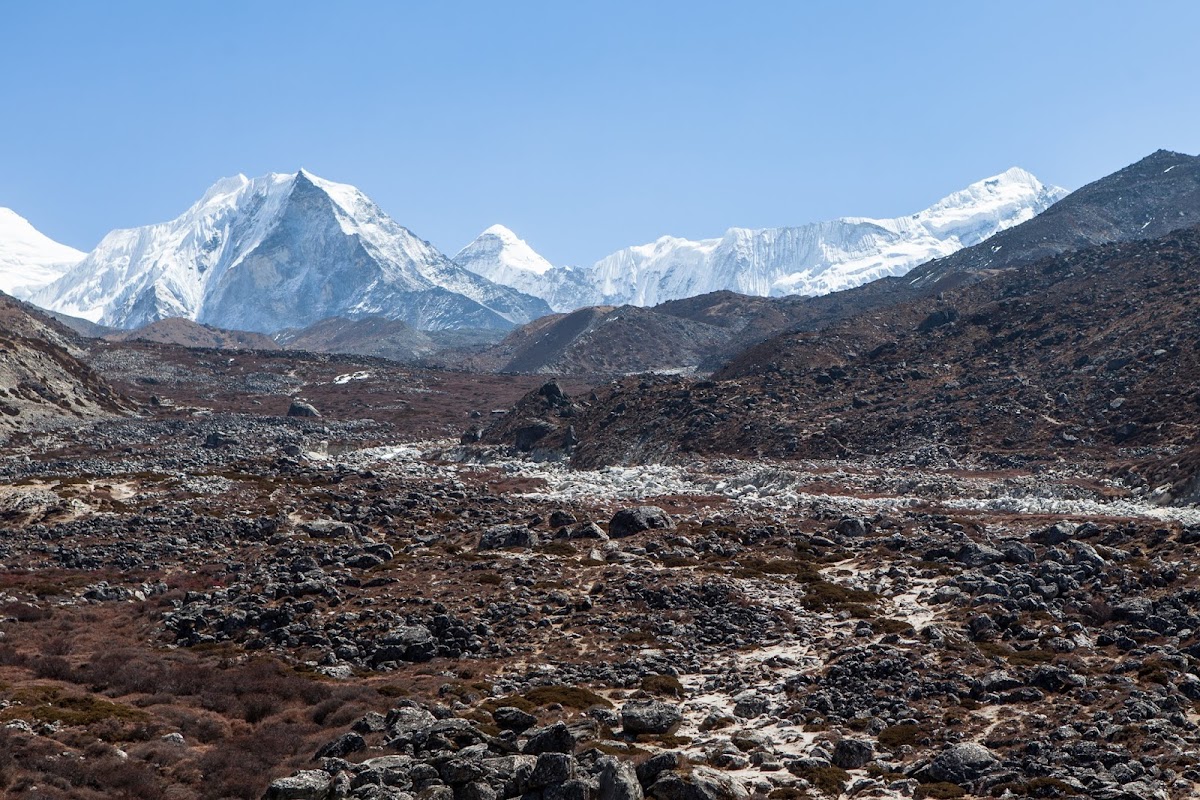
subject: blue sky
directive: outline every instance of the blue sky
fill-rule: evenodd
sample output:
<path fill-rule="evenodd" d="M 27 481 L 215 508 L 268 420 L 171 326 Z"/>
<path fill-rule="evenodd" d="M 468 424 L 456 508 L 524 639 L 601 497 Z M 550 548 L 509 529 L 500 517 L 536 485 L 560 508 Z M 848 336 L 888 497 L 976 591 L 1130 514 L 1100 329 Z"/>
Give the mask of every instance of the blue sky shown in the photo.
<path fill-rule="evenodd" d="M 107 230 L 162 221 L 180 213 L 220 176 L 306 169 L 362 188 L 396 219 L 451 254 L 494 221 L 510 226 L 555 263 L 588 263 L 613 250 L 667 233 L 695 238 L 718 235 L 727 227 L 796 224 L 843 215 L 893 216 L 915 211 L 974 180 L 1019 164 L 1048 181 L 1073 189 L 1160 148 L 1200 153 L 1200 61 L 1195 52 L 1200 2 L 1012 2 L 548 3 L 254 2 L 70 2 L 6 0 L 0 7 L 0 201 L 55 239 L 89 250 Z"/>

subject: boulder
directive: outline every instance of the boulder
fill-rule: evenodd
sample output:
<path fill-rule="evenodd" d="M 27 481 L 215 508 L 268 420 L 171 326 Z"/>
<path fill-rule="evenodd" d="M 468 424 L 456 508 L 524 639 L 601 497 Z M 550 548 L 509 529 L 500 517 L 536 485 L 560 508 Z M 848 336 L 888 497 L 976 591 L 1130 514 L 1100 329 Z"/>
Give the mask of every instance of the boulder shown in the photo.
<path fill-rule="evenodd" d="M 530 737 L 523 749 L 524 753 L 528 755 L 540 755 L 544 753 L 573 753 L 575 746 L 575 740 L 565 723 L 559 722 L 552 725 L 535 731 Z"/>
<path fill-rule="evenodd" d="M 498 727 L 503 730 L 511 730 L 519 733 L 529 729 L 538 722 L 536 717 L 518 708 L 506 706 L 498 708 L 492 712 L 493 719 Z"/>
<path fill-rule="evenodd" d="M 604 756 L 596 761 L 595 770 L 599 780 L 599 788 L 597 800 L 643 800 L 644 793 L 635 768 L 629 761 L 619 760 L 611 756 Z"/>
<path fill-rule="evenodd" d="M 621 710 L 621 721 L 624 732 L 631 735 L 648 734 L 667 734 L 677 727 L 682 722 L 682 714 L 677 706 L 657 700 L 636 700 L 625 703 Z"/>
<path fill-rule="evenodd" d="M 722 773 L 708 767 L 696 766 L 686 775 L 673 771 L 663 772 L 646 793 L 656 800 L 748 800 L 749 794 L 741 783 Z"/>
<path fill-rule="evenodd" d="M 343 758 L 348 755 L 357 752 L 366 748 L 366 741 L 359 733 L 349 732 L 326 744 L 317 751 L 314 760 L 325 758 Z"/>
<path fill-rule="evenodd" d="M 305 417 L 314 418 L 322 416 L 312 404 L 299 400 L 292 400 L 287 411 L 287 416 L 292 417 Z"/>
<path fill-rule="evenodd" d="M 327 773 L 319 770 L 306 770 L 284 778 L 277 779 L 271 783 L 264 796 L 264 800 L 325 800 L 330 797 L 334 779 Z"/>
<path fill-rule="evenodd" d="M 870 741 L 845 738 L 836 743 L 831 760 L 834 765 L 843 769 L 858 769 L 870 762 L 874 754 L 874 747 Z"/>
<path fill-rule="evenodd" d="M 674 527 L 674 523 L 664 510 L 656 506 L 647 505 L 618 511 L 611 520 L 609 526 L 609 535 L 615 538 L 630 536 L 643 531 L 653 529 L 670 529 Z"/>
<path fill-rule="evenodd" d="M 487 529 L 482 533 L 477 550 L 482 551 L 514 547 L 527 549 L 536 546 L 540 543 L 540 537 L 536 532 L 525 526 L 513 525 L 497 525 Z"/>
<path fill-rule="evenodd" d="M 422 662 L 430 660 L 437 654 L 437 644 L 430 630 L 423 625 L 403 625 L 391 629 L 380 639 L 374 657 L 376 663 L 391 661 Z"/>
<path fill-rule="evenodd" d="M 538 755 L 536 763 L 528 782 L 531 788 L 538 789 L 549 786 L 563 784 L 575 777 L 576 765 L 574 757 L 568 753 L 560 752 L 544 752 Z"/>
<path fill-rule="evenodd" d="M 935 756 L 923 772 L 933 781 L 950 783 L 962 785 L 978 779 L 1000 763 L 997 758 L 985 746 L 975 743 L 962 743 L 950 747 Z"/>

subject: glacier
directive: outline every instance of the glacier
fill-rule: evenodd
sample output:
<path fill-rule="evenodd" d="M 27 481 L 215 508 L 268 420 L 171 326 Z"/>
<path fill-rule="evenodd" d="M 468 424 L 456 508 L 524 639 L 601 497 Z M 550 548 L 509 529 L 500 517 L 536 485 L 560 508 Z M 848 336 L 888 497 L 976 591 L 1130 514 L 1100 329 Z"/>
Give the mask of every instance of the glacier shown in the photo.
<path fill-rule="evenodd" d="M 1066 195 L 1066 189 L 1041 183 L 1033 174 L 1015 167 L 953 193 L 921 212 L 893 219 L 849 217 L 797 226 L 759 229 L 729 228 L 722 237 L 694 241 L 665 235 L 654 242 L 622 249 L 587 267 L 550 267 L 529 245 L 502 226 L 492 226 L 455 257 L 467 269 L 545 300 L 555 311 L 564 312 L 591 305 L 625 305 L 646 306 L 722 290 L 757 296 L 818 295 L 849 289 L 885 277 L 903 275 L 918 265 L 973 245 L 1037 215 Z"/>
<path fill-rule="evenodd" d="M 170 222 L 110 232 L 94 250 L 58 279 L 32 293 L 30 300 L 45 308 L 119 328 L 134 328 L 167 317 L 180 317 L 219 327 L 268 333 L 305 326 L 335 316 L 354 318 L 377 314 L 403 321 L 419 329 L 474 328 L 506 329 L 551 312 L 546 302 L 466 270 L 392 219 L 356 187 L 328 181 L 302 169 L 295 173 L 274 173 L 252 179 L 239 175 L 218 181 L 190 208 Z"/>
<path fill-rule="evenodd" d="M 27 220 L 9 208 L 0 207 L 0 291 L 22 299 L 28 299 L 34 291 L 56 280 L 86 256 L 83 252 L 53 240 L 41 233 Z"/>

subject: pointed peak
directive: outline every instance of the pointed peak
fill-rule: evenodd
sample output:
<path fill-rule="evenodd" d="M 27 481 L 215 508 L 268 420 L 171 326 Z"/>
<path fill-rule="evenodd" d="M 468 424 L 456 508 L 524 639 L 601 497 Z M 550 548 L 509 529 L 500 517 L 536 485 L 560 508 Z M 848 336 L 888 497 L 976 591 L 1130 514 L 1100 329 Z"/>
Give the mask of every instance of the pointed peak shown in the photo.
<path fill-rule="evenodd" d="M 481 233 L 479 237 L 493 236 L 506 241 L 516 242 L 522 240 L 512 230 L 501 224 L 497 223 L 490 226 Z"/>

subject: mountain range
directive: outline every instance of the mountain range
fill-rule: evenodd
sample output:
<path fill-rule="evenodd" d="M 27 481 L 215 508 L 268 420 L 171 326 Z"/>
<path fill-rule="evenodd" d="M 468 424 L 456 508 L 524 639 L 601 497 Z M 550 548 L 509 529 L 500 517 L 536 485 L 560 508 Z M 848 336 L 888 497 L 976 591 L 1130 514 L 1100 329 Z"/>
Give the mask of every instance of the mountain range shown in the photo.
<path fill-rule="evenodd" d="M 381 314 L 423 329 L 457 328 L 507 328 L 550 312 L 544 302 L 466 271 L 395 221 L 355 187 L 326 181 L 303 170 L 293 174 L 271 174 L 251 180 L 241 175 L 216 182 L 197 203 L 171 222 L 109 233 L 92 252 L 58 279 L 28 296 L 38 306 L 119 328 L 133 328 L 167 317 L 180 317 L 224 328 L 266 332 L 305 326 L 329 317 Z"/>
<path fill-rule="evenodd" d="M 822 294 L 905 271 L 930 259 L 953 252 L 1038 214 L 1065 193 L 1016 168 L 952 194 L 925 211 L 897 219 L 846 218 L 796 227 L 753 230 L 733 227 L 722 237 L 694 242 L 671 237 L 616 252 L 588 268 L 555 267 L 506 227 L 495 224 L 450 259 L 389 217 L 358 189 L 301 171 L 249 179 L 240 175 L 217 182 L 192 207 L 170 222 L 110 232 L 88 255 L 51 241 L 14 213 L 0 216 L 0 286 L 48 310 L 114 328 L 133 329 L 167 318 L 181 318 L 216 327 L 269 333 L 301 329 L 326 319 L 377 316 L 402 322 L 418 330 L 511 328 L 551 313 L 598 305 L 645 305 L 721 290 L 761 296 Z"/>
<path fill-rule="evenodd" d="M 1067 194 L 1065 189 L 1045 185 L 1023 169 L 1013 168 L 951 194 L 923 211 L 894 219 L 851 217 L 793 227 L 757 229 L 731 228 L 721 237 L 696 241 L 666 236 L 653 242 L 617 251 L 587 268 L 553 267 L 525 242 L 503 226 L 492 226 L 454 257 L 459 264 L 487 278 L 544 299 L 555 310 L 564 312 L 591 305 L 624 305 L 647 306 L 722 290 L 757 296 L 820 295 L 847 289 L 885 277 L 903 275 L 917 265 L 948 255 L 1035 217 Z"/>
<path fill-rule="evenodd" d="M 1150 238 L 1200 224 L 1200 157 L 1160 150 L 1142 160 L 1075 191 L 1038 215 L 972 246 L 914 268 L 904 277 L 886 277 L 851 289 L 813 297 L 764 298 L 722 291 L 643 308 L 603 306 L 542 319 L 513 331 L 502 342 L 469 360 L 468 365 L 477 369 L 547 373 L 608 373 L 669 372 L 718 368 L 748 347 L 790 330 L 815 331 L 881 311 L 901 303 L 918 301 L 1036 260 L 1093 245 Z"/>

